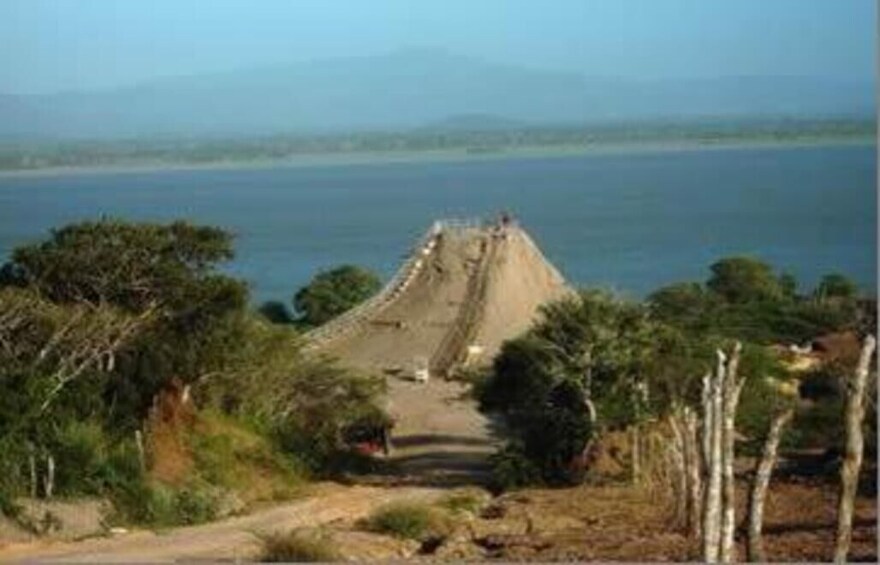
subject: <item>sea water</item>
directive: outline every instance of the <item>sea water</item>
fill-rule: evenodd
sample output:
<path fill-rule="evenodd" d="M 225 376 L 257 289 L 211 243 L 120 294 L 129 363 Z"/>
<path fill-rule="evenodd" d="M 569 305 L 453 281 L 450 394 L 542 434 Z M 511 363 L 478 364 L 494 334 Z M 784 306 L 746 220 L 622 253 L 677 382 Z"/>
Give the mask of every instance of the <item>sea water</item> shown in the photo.
<path fill-rule="evenodd" d="M 389 277 L 416 239 L 437 218 L 491 217 L 508 210 L 532 235 L 547 256 L 573 284 L 608 287 L 639 297 L 662 285 L 681 280 L 705 280 L 710 263 L 727 255 L 753 255 L 795 275 L 806 290 L 828 271 L 842 272 L 873 293 L 876 283 L 876 146 L 864 144 L 793 147 L 702 148 L 685 150 L 633 150 L 566 156 L 336 164 L 135 172 L 105 172 L 0 176 L 0 256 L 5 258 L 14 246 L 42 239 L 54 225 L 106 216 L 145 220 L 184 219 L 228 228 L 236 234 L 236 259 L 225 269 L 250 281 L 254 300 L 288 300 L 318 270 L 344 263 L 363 265 Z"/>

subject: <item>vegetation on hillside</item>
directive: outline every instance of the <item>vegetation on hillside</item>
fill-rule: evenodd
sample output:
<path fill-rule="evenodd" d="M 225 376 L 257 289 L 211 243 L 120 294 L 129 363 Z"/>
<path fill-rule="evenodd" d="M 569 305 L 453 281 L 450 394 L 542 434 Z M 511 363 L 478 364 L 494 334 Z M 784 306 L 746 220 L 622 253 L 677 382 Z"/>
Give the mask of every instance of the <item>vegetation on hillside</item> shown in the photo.
<path fill-rule="evenodd" d="M 157 139 L 100 140 L 57 142 L 28 142 L 0 144 L 0 170 L 21 170 L 60 167 L 84 167 L 201 164 L 279 160 L 311 155 L 333 155 L 438 151 L 451 151 L 479 154 L 540 148 L 551 149 L 585 149 L 610 145 L 648 143 L 684 143 L 791 142 L 825 140 L 871 139 L 877 131 L 873 120 L 837 118 L 821 119 L 782 119 L 755 120 L 707 120 L 681 123 L 659 121 L 557 125 L 498 128 L 494 127 L 459 130 L 437 129 L 314 135 L 279 135 L 253 138 Z"/>
<path fill-rule="evenodd" d="M 343 265 L 332 269 L 319 272 L 310 282 L 295 293 L 293 300 L 294 307 L 299 316 L 297 320 L 306 327 L 318 326 L 340 315 L 378 292 L 381 288 L 381 281 L 377 275 L 366 269 L 351 265 Z"/>
<path fill-rule="evenodd" d="M 118 519 L 164 525 L 203 521 L 230 506 L 230 501 L 288 496 L 304 475 L 324 472 L 337 462 L 348 428 L 379 413 L 374 402 L 382 383 L 349 373 L 325 361 L 308 360 L 299 352 L 299 337 L 292 327 L 271 324 L 247 309 L 247 287 L 243 282 L 217 272 L 217 265 L 233 256 L 232 237 L 223 230 L 180 222 L 162 225 L 105 219 L 66 226 L 53 231 L 44 242 L 17 248 L 0 270 L 0 453 L 0 498 L 6 511 L 13 511 L 16 496 L 102 495 L 114 501 Z"/>
<path fill-rule="evenodd" d="M 775 273 L 771 266 L 748 257 L 729 257 L 712 264 L 706 283 L 686 282 L 661 288 L 642 302 L 629 301 L 603 291 L 587 290 L 544 307 L 539 321 L 524 335 L 505 344 L 484 381 L 476 388 L 482 409 L 502 414 L 513 438 L 494 458 L 495 478 L 500 488 L 539 483 L 555 484 L 580 481 L 591 442 L 603 431 L 631 429 L 648 420 L 659 421 L 685 406 L 699 406 L 703 375 L 714 370 L 717 349 L 730 350 L 735 340 L 744 343 L 740 372 L 745 380 L 737 427 L 753 441 L 745 447 L 756 452 L 771 417 L 791 399 L 780 393 L 780 385 L 793 378 L 778 354 L 767 348 L 773 344 L 802 344 L 824 334 L 872 328 L 875 302 L 858 297 L 855 285 L 839 274 L 826 275 L 812 292 L 800 293 L 792 276 Z M 829 418 L 829 406 L 840 406 L 827 366 L 806 380 L 831 390 L 820 403 L 802 409 L 798 417 L 805 422 L 824 421 L 828 427 L 810 428 L 792 435 L 790 440 L 829 447 L 840 432 L 840 419 Z"/>

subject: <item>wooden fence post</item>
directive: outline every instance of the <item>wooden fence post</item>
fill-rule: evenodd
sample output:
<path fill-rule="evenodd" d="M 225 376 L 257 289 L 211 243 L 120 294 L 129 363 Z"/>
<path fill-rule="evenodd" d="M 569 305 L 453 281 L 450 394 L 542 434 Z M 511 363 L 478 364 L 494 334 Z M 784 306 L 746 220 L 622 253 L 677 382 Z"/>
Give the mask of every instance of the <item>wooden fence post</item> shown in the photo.
<path fill-rule="evenodd" d="M 838 509 L 838 524 L 834 560 L 837 564 L 846 562 L 851 543 L 854 502 L 857 491 L 858 477 L 862 462 L 864 442 L 862 427 L 864 416 L 864 399 L 871 362 L 876 345 L 875 336 L 868 335 L 864 340 L 857 366 L 852 378 L 848 380 L 846 391 L 845 425 L 846 441 L 844 459 L 840 468 L 841 482 Z"/>
<path fill-rule="evenodd" d="M 794 410 L 790 408 L 779 413 L 772 420 L 755 473 L 749 499 L 747 545 L 747 560 L 751 562 L 767 562 L 762 542 L 763 511 L 771 475 L 777 460 L 778 447 L 783 429 L 793 416 Z"/>

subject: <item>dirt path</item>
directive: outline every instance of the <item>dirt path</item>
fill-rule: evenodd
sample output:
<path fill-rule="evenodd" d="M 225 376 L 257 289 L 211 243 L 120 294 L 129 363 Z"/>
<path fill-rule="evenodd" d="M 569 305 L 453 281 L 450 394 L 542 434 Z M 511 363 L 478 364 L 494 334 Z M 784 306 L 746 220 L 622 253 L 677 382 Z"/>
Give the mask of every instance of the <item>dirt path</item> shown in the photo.
<path fill-rule="evenodd" d="M 78 542 L 25 544 L 0 549 L 0 562 L 26 561 L 31 562 L 164 562 L 203 559 L 253 559 L 259 555 L 261 535 L 277 532 L 285 532 L 295 528 L 354 522 L 366 516 L 378 506 L 393 501 L 432 501 L 445 492 L 441 489 L 413 487 L 387 488 L 330 484 L 316 485 L 310 497 L 246 515 L 197 526 L 177 528 L 164 532 L 137 531 L 111 538 L 92 539 Z"/>
<path fill-rule="evenodd" d="M 390 410 L 397 422 L 393 434 L 393 448 L 391 461 L 396 464 L 405 483 L 429 486 L 459 486 L 485 483 L 488 477 L 488 456 L 494 451 L 498 441 L 493 423 L 477 410 L 475 401 L 468 396 L 468 387 L 460 383 L 434 379 L 425 384 L 393 378 L 389 383 L 391 401 Z"/>

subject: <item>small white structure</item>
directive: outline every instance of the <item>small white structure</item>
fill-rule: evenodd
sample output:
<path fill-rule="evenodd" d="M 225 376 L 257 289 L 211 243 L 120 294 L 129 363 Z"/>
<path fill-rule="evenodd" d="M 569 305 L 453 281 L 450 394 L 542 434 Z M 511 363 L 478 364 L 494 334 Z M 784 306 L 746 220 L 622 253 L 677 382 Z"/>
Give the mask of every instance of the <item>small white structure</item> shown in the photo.
<path fill-rule="evenodd" d="M 426 383 L 429 381 L 430 373 L 428 359 L 425 357 L 420 356 L 413 359 L 412 376 L 414 381 L 421 383 Z"/>
<path fill-rule="evenodd" d="M 469 344 L 466 349 L 466 355 L 464 363 L 465 367 L 466 366 L 474 362 L 482 356 L 485 350 L 484 346 L 477 344 Z"/>
<path fill-rule="evenodd" d="M 796 355 L 804 355 L 812 353 L 812 343 L 808 343 L 803 346 L 796 345 L 798 344 L 793 344 L 789 345 L 789 351 Z"/>

